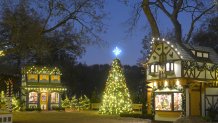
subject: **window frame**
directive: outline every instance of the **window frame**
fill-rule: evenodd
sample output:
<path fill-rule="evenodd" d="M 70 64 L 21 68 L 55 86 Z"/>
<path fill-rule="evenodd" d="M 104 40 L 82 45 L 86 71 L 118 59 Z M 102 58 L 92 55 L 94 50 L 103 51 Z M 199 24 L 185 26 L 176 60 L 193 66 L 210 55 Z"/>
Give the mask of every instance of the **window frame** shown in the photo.
<path fill-rule="evenodd" d="M 174 62 L 167 62 L 165 65 L 165 72 L 173 72 L 174 70 Z M 167 64 L 169 64 L 169 68 L 168 69 Z"/>
<path fill-rule="evenodd" d="M 159 72 L 158 67 L 159 69 L 159 65 L 157 64 L 151 64 L 150 67 L 149 72 L 152 73 L 158 73 Z M 153 70 L 152 68 L 153 65 Z"/>
<path fill-rule="evenodd" d="M 33 104 L 37 104 L 39 100 L 38 99 L 39 94 L 37 92 L 33 91 L 32 91 L 28 93 L 28 103 Z M 35 97 L 34 98 L 36 97 L 36 101 L 30 101 L 30 97 Z M 30 95 L 30 93 L 36 93 L 36 96 L 31 96 Z"/>
<path fill-rule="evenodd" d="M 59 104 L 60 103 L 60 93 L 57 92 L 51 92 L 51 100 L 50 100 L 52 104 Z M 55 99 L 54 103 L 52 99 L 52 94 L 54 94 L 56 96 L 54 97 Z M 57 95 L 58 95 L 58 96 Z M 58 97 L 58 98 L 57 98 Z"/>
<path fill-rule="evenodd" d="M 175 107 L 174 97 L 174 93 L 181 93 L 181 109 L 182 107 L 182 92 L 155 92 L 154 97 L 154 101 L 156 97 L 156 95 L 170 95 L 171 97 L 171 107 L 170 105 L 171 109 L 172 110 L 156 110 L 156 102 L 155 100 L 154 106 L 154 110 L 157 111 L 170 112 L 181 112 L 182 110 L 183 109 L 179 110 L 175 110 L 174 105 Z"/>

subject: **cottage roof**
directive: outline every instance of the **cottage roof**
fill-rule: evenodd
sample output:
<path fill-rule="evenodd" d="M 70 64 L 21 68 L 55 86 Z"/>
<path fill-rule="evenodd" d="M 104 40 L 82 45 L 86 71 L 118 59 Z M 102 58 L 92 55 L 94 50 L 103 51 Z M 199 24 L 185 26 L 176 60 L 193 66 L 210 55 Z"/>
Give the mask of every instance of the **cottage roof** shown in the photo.
<path fill-rule="evenodd" d="M 27 66 L 23 68 L 22 69 L 22 73 L 26 73 L 41 74 L 54 74 L 61 75 L 62 74 L 59 68 L 55 67 L 49 67 L 35 66 Z"/>
<path fill-rule="evenodd" d="M 209 47 L 201 46 L 192 45 L 183 43 L 173 42 L 169 42 L 175 46 L 181 54 L 182 57 L 183 55 L 183 59 L 188 60 L 202 62 L 206 62 L 211 63 L 218 64 L 218 55 L 215 51 L 215 50 Z M 197 56 L 193 54 L 192 50 L 195 51 L 205 52 L 208 53 L 208 58 L 201 57 L 197 57 Z"/>

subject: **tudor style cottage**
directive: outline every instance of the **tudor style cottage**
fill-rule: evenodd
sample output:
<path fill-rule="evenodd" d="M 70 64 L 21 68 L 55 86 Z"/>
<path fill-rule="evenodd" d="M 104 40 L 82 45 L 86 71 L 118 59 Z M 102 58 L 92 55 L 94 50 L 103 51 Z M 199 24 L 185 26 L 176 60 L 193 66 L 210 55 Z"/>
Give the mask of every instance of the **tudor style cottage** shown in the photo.
<path fill-rule="evenodd" d="M 149 56 L 144 66 L 146 69 L 148 89 L 147 92 L 148 114 L 153 114 L 156 121 L 157 120 L 162 120 L 171 121 L 175 120 L 181 116 L 204 116 L 208 114 L 207 109 L 213 105 L 218 101 L 218 56 L 216 52 L 212 49 L 208 47 L 196 46 L 191 46 L 187 44 L 183 44 L 172 42 L 166 41 L 158 38 L 152 40 L 151 49 Z"/>
<path fill-rule="evenodd" d="M 39 108 L 43 110 L 51 110 L 54 108 L 60 107 L 61 105 L 61 96 L 64 91 L 67 89 L 62 86 L 60 76 L 61 78 L 61 73 L 59 69 L 55 67 L 54 68 L 40 67 L 30 66 L 22 69 L 22 98 L 26 103 L 26 108 Z"/>

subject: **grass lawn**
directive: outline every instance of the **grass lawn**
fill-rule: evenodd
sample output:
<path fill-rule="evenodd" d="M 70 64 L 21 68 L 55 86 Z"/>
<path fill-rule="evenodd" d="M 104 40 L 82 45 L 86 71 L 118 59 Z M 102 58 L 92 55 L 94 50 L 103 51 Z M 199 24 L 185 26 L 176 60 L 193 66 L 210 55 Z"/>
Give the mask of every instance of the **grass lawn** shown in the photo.
<path fill-rule="evenodd" d="M 121 117 L 117 116 L 101 115 L 99 114 L 95 111 L 86 111 L 76 112 L 78 111 L 72 112 L 61 112 L 51 111 L 48 111 L 44 112 L 17 112 L 13 113 L 13 123 L 146 123 L 146 120 L 142 119 Z"/>

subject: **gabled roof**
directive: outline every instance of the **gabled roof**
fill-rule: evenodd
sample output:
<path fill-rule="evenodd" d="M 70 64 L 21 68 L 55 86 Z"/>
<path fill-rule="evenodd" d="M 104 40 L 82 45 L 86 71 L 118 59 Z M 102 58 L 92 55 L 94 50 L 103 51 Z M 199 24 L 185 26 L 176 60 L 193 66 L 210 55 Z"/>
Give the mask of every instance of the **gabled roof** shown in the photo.
<path fill-rule="evenodd" d="M 28 73 L 37 74 L 49 74 L 62 75 L 62 74 L 59 68 L 55 67 L 49 67 L 35 66 L 26 66 L 22 68 L 22 73 L 24 74 Z"/>
<path fill-rule="evenodd" d="M 184 54 L 184 56 L 183 54 L 184 59 L 190 60 L 194 60 L 198 62 L 206 62 L 211 63 L 218 64 L 218 55 L 215 51 L 215 50 L 209 47 L 201 46 L 192 45 L 188 44 L 184 44 L 176 43 L 176 44 L 180 45 L 178 49 L 179 50 Z M 209 53 L 209 57 L 208 58 L 198 57 L 193 54 L 191 50 L 205 52 Z"/>
<path fill-rule="evenodd" d="M 195 50 L 199 51 L 208 52 L 209 54 L 209 61 L 210 59 L 212 63 L 217 64 L 218 64 L 218 55 L 214 49 L 210 47 L 200 46 L 194 46 L 194 45 L 191 47 Z"/>
<path fill-rule="evenodd" d="M 215 50 L 209 47 L 201 46 L 192 45 L 183 43 L 179 43 L 175 41 L 175 42 L 166 41 L 163 39 L 161 39 L 157 38 L 159 39 L 153 39 L 152 42 L 151 46 L 154 42 L 156 43 L 160 42 L 164 42 L 168 44 L 169 45 L 173 45 L 173 48 L 177 49 L 178 53 L 179 52 L 182 59 L 187 60 L 201 62 L 206 62 L 216 64 L 218 64 L 218 55 L 215 51 Z M 192 50 L 203 52 L 205 52 L 209 53 L 209 57 L 208 58 L 198 57 L 192 53 Z"/>

